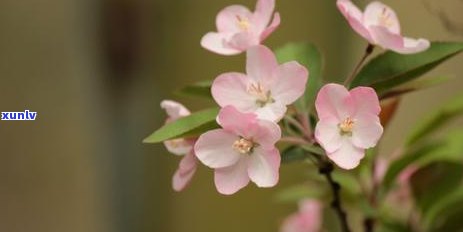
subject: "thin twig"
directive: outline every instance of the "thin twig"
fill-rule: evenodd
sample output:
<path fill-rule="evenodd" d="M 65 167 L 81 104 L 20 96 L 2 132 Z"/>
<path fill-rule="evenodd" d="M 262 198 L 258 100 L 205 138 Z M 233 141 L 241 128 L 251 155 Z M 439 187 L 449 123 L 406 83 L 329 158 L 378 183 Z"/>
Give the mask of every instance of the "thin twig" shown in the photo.
<path fill-rule="evenodd" d="M 331 204 L 331 206 L 335 211 L 339 219 L 341 224 L 341 228 L 343 232 L 349 232 L 351 231 L 348 224 L 347 218 L 347 214 L 342 207 L 340 193 L 341 187 L 332 177 L 332 172 L 334 168 L 333 164 L 328 161 L 325 160 L 319 167 L 319 173 L 325 176 L 332 190 L 333 196 L 333 200 Z"/>
<path fill-rule="evenodd" d="M 344 86 L 348 87 L 353 79 L 357 74 L 360 69 L 367 58 L 373 51 L 374 49 L 374 45 L 370 44 L 368 44 L 368 45 L 363 56 L 359 62 L 356 66 L 351 74 L 344 82 Z"/>

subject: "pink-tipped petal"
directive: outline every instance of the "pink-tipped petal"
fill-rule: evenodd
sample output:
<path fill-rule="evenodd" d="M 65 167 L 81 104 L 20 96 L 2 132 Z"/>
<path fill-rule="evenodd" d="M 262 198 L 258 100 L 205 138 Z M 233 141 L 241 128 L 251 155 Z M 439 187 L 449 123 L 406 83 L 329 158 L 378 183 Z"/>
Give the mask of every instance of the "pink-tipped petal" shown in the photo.
<path fill-rule="evenodd" d="M 248 76 L 258 82 L 264 82 L 265 84 L 267 78 L 271 78 L 275 69 L 278 67 L 278 64 L 275 56 L 272 51 L 268 48 L 262 45 L 257 45 L 259 46 L 254 46 L 250 48 L 247 52 L 246 71 Z"/>
<path fill-rule="evenodd" d="M 266 120 L 274 122 L 277 122 L 281 120 L 284 116 L 287 110 L 287 108 L 284 103 L 280 102 L 276 99 L 274 103 L 268 104 L 267 104 L 263 107 L 258 108 L 254 111 L 256 115 L 257 115 L 259 119 Z"/>
<path fill-rule="evenodd" d="M 252 131 L 250 135 L 249 135 L 253 140 L 254 141 L 259 144 L 260 147 L 267 148 L 272 148 L 274 147 L 276 142 L 281 138 L 281 130 L 277 123 L 265 120 L 259 120 L 258 123 L 257 130 Z"/>
<path fill-rule="evenodd" d="M 372 2 L 366 7 L 363 19 L 365 27 L 374 26 L 380 26 L 385 28 L 394 34 L 400 34 L 400 24 L 397 16 L 395 12 L 389 7 L 380 2 L 374 1 L 376 2 Z"/>
<path fill-rule="evenodd" d="M 166 112 L 170 121 L 175 120 L 182 117 L 190 115 L 190 111 L 185 107 L 181 104 L 177 102 L 170 100 L 163 100 L 160 105 Z"/>
<path fill-rule="evenodd" d="M 248 84 L 249 80 L 244 74 L 236 73 L 226 73 L 217 77 L 214 81 L 211 88 L 212 95 L 217 104 L 223 107 L 228 105 L 232 105 L 238 109 L 243 112 L 247 112 L 254 111 L 256 106 L 255 102 L 255 98 L 247 92 Z"/>
<path fill-rule="evenodd" d="M 350 91 L 351 98 L 355 107 L 356 108 L 353 116 L 355 117 L 355 115 L 360 114 L 370 114 L 377 115 L 380 113 L 381 109 L 379 102 L 379 99 L 374 89 L 369 87 L 356 87 Z"/>
<path fill-rule="evenodd" d="M 201 46 L 206 49 L 212 52 L 223 55 L 235 55 L 240 53 L 243 51 L 227 46 L 226 47 L 227 36 L 224 34 L 222 34 L 214 32 L 210 32 L 208 33 L 202 37 L 201 42 Z"/>
<path fill-rule="evenodd" d="M 179 167 L 175 173 L 172 180 L 172 186 L 175 191 L 181 191 L 188 185 L 196 171 L 197 163 L 196 157 L 195 157 L 193 152 L 190 152 L 182 159 L 179 165 Z"/>
<path fill-rule="evenodd" d="M 216 187 L 219 193 L 226 195 L 230 195 L 235 193 L 239 190 L 246 186 L 249 182 L 249 178 L 247 172 L 247 162 L 248 156 L 241 156 L 239 160 L 232 166 L 221 168 L 215 170 L 214 179 Z"/>
<path fill-rule="evenodd" d="M 234 106 L 228 105 L 221 109 L 218 115 L 217 120 L 220 125 L 227 131 L 239 136 L 248 138 L 252 135 L 253 131 L 259 130 L 257 122 L 257 116 L 252 113 L 243 113 L 238 111 Z"/>
<path fill-rule="evenodd" d="M 358 166 L 360 162 L 360 160 L 364 157 L 365 153 L 364 149 L 358 148 L 354 146 L 348 137 L 344 137 L 343 140 L 341 147 L 336 151 L 332 153 L 328 153 L 327 156 L 338 166 L 344 169 L 350 170 Z"/>
<path fill-rule="evenodd" d="M 225 8 L 218 13 L 216 20 L 216 25 L 219 32 L 238 32 L 242 30 L 239 25 L 240 20 L 250 20 L 252 17 L 252 12 L 247 8 L 243 6 L 239 5 L 233 5 Z"/>
<path fill-rule="evenodd" d="M 250 179 L 259 187 L 272 187 L 276 185 L 278 181 L 279 177 L 279 170 L 281 158 L 278 149 L 274 148 L 270 150 L 266 150 L 261 147 L 256 147 L 253 152 L 249 157 L 248 172 Z"/>
<path fill-rule="evenodd" d="M 193 146 L 192 142 L 184 139 L 182 138 L 178 138 L 180 139 L 176 139 L 168 140 L 163 142 L 167 150 L 171 153 L 177 155 L 184 155 L 188 153 L 192 150 Z"/>
<path fill-rule="evenodd" d="M 381 137 L 383 132 L 383 128 L 380 123 L 378 116 L 371 114 L 365 114 L 355 118 L 355 123 L 352 134 L 352 142 L 356 147 L 366 149 L 374 147 L 378 142 Z"/>
<path fill-rule="evenodd" d="M 258 31 L 262 31 L 269 23 L 273 12 L 275 7 L 275 0 L 257 0 L 256 7 L 254 15 L 254 21 L 258 30 Z"/>
<path fill-rule="evenodd" d="M 240 32 L 233 35 L 230 39 L 230 40 L 225 43 L 226 46 L 240 51 L 246 51 L 248 48 L 259 44 L 260 42 L 257 36 L 252 32 L 244 31 L 246 32 Z"/>
<path fill-rule="evenodd" d="M 351 27 L 361 36 L 363 37 L 371 43 L 375 43 L 369 32 L 368 29 L 364 26 L 363 21 L 363 13 L 349 0 L 337 0 L 337 6 L 340 11 L 346 19 Z"/>
<path fill-rule="evenodd" d="M 352 106 L 350 102 L 350 95 L 348 90 L 343 86 L 338 84 L 334 84 L 330 83 L 332 84 L 327 84 L 321 88 L 317 96 L 315 104 L 318 115 L 320 119 L 335 117 L 341 121 L 345 119 L 345 117 L 349 116 L 352 111 Z"/>
<path fill-rule="evenodd" d="M 396 34 L 391 32 L 386 28 L 381 26 L 370 26 L 369 28 L 371 33 L 375 40 L 375 44 L 385 49 L 388 49 L 397 52 L 404 47 L 404 42 L 403 38 L 400 34 Z"/>
<path fill-rule="evenodd" d="M 296 61 L 292 61 L 281 65 L 277 68 L 277 72 L 275 80 L 276 83 L 272 85 L 273 87 L 271 90 L 272 96 L 277 99 L 282 103 L 286 105 L 291 104 L 304 94 L 305 89 L 309 74 L 307 69 Z"/>
<path fill-rule="evenodd" d="M 340 134 L 340 130 L 338 126 L 339 122 L 336 118 L 332 117 L 330 118 L 325 118 L 319 121 L 316 126 L 315 131 L 315 137 L 318 143 L 324 148 L 327 153 L 331 153 L 337 150 L 342 146 L 342 142 L 343 138 Z"/>
<path fill-rule="evenodd" d="M 202 163 L 211 168 L 221 168 L 231 166 L 235 164 L 240 158 L 240 154 L 236 152 L 233 148 L 234 142 L 240 138 L 236 135 L 226 131 L 222 129 L 216 129 L 207 132 L 201 135 L 197 141 L 194 147 L 194 151 L 197 157 Z"/>
<path fill-rule="evenodd" d="M 268 36 L 274 32 L 279 26 L 281 22 L 280 14 L 277 11 L 274 15 L 274 17 L 270 25 L 264 29 L 260 36 L 260 41 L 263 41 L 268 38 Z"/>

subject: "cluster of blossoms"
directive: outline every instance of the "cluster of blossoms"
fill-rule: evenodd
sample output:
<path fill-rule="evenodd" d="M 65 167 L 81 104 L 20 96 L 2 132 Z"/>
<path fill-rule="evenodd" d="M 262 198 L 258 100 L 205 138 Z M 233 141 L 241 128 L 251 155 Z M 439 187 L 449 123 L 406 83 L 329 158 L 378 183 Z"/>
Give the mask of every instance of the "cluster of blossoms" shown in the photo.
<path fill-rule="evenodd" d="M 173 188 L 177 191 L 183 190 L 195 173 L 198 161 L 215 170 L 215 186 L 221 194 L 232 194 L 243 188 L 251 181 L 259 187 L 272 187 L 278 183 L 281 158 L 276 143 L 282 138 L 282 132 L 278 123 L 287 114 L 287 107 L 304 95 L 310 72 L 302 65 L 295 61 L 279 64 L 273 52 L 267 47 L 261 44 L 280 24 L 280 13 L 274 13 L 275 0 L 258 0 L 254 13 L 244 6 L 236 5 L 227 7 L 218 13 L 216 20 L 217 32 L 209 32 L 201 39 L 201 44 L 205 49 L 221 55 L 234 55 L 246 52 L 246 73 L 231 72 L 222 74 L 216 77 L 211 87 L 212 96 L 221 109 L 216 119 L 221 128 L 208 131 L 197 138 L 165 141 L 166 148 L 172 153 L 184 156 L 173 178 Z M 326 157 L 342 169 L 354 169 L 365 155 L 365 150 L 376 146 L 383 132 L 379 117 L 381 110 L 378 97 L 374 89 L 369 87 L 357 87 L 350 90 L 344 85 L 329 83 L 320 88 L 315 103 L 318 120 L 313 134 L 314 140 L 305 142 L 323 147 Z M 398 53 L 407 54 L 420 52 L 428 48 L 431 44 L 425 39 L 413 39 L 401 36 L 399 23 L 395 12 L 384 4 L 377 2 L 371 2 L 363 13 L 349 0 L 337 0 L 337 6 L 353 29 L 368 41 L 371 46 L 375 45 Z M 289 217 L 283 224 L 282 232 L 316 231 L 320 229 L 320 213 L 321 207 L 318 202 L 309 200 L 301 203 L 300 212 Z M 186 108 L 177 102 L 166 100 L 161 103 L 168 115 L 167 123 L 191 114 Z"/>

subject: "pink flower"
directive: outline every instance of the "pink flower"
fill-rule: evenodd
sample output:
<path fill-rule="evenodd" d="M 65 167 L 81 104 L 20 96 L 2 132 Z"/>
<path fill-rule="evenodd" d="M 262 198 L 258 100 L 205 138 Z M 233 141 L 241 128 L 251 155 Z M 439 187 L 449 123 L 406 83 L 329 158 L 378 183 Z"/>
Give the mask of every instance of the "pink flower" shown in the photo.
<path fill-rule="evenodd" d="M 352 169 L 356 167 L 364 156 L 365 149 L 370 148 L 375 146 L 383 132 L 378 115 L 381 110 L 377 94 L 372 88 L 366 87 L 358 87 L 353 89 L 349 92 L 344 86 L 337 84 L 326 84 L 319 92 L 315 103 L 317 112 L 319 117 L 319 121 L 316 126 L 315 133 L 315 137 L 317 141 L 325 150 L 329 158 L 340 167 L 346 169 Z"/>
<path fill-rule="evenodd" d="M 293 214 L 286 218 L 283 223 L 281 229 L 280 227 L 280 232 L 318 232 L 321 230 L 322 220 L 322 206 L 319 201 L 313 200 L 303 200 L 299 205 L 299 212 Z"/>
<path fill-rule="evenodd" d="M 402 36 L 401 34 L 399 22 L 395 12 L 387 6 L 377 1 L 372 2 L 368 5 L 363 13 L 349 0 L 337 0 L 337 4 L 338 8 L 347 20 L 351 27 L 360 35 L 371 43 L 396 52 L 398 53 L 407 54 L 417 53 L 429 49 L 430 43 L 427 39 L 414 39 Z"/>
<path fill-rule="evenodd" d="M 197 160 L 193 150 L 193 146 L 195 142 L 195 139 L 176 139 L 165 141 L 164 144 L 167 150 L 175 155 L 179 155 L 184 156 L 180 162 L 178 168 L 173 177 L 172 182 L 173 189 L 176 191 L 180 191 L 184 189 L 191 180 L 193 176 L 196 171 L 197 164 Z M 182 117 L 187 116 L 190 114 L 189 110 L 179 103 L 169 100 L 165 100 L 161 102 L 161 108 L 165 109 L 168 116 L 166 123 L 172 122 Z"/>
<path fill-rule="evenodd" d="M 236 5 L 229 6 L 220 11 L 216 19 L 216 24 L 218 32 L 210 32 L 202 37 L 201 44 L 204 48 L 213 52 L 224 55 L 235 55 L 247 50 L 249 47 L 260 44 L 264 40 L 280 25 L 280 17 L 278 13 L 275 13 L 273 20 L 270 25 L 269 25 L 275 5 L 275 0 L 258 0 L 256 6 L 256 11 L 252 12 L 244 6 Z"/>
<path fill-rule="evenodd" d="M 281 137 L 281 132 L 279 126 L 272 122 L 264 120 L 258 120 L 255 114 L 249 113 L 241 113 L 231 106 L 228 106 L 220 110 L 217 120 L 223 129 L 218 129 L 212 130 L 201 135 L 195 145 L 194 149 L 197 156 L 200 161 L 207 166 L 215 169 L 215 184 L 218 191 L 223 194 L 229 195 L 234 193 L 247 185 L 251 179 L 258 187 L 273 187 L 278 181 L 279 177 L 280 155 L 278 149 L 276 149 L 275 144 Z"/>
<path fill-rule="evenodd" d="M 221 75 L 216 78 L 212 85 L 211 91 L 216 102 L 222 107 L 229 105 L 233 106 L 240 111 L 246 113 L 252 112 L 257 114 L 258 118 L 277 122 L 283 117 L 286 111 L 286 106 L 296 101 L 299 97 L 303 95 L 308 77 L 308 72 L 306 68 L 294 61 L 279 65 L 274 55 L 271 50 L 264 46 L 258 45 L 247 50 L 247 62 L 246 67 L 247 75 L 239 73 L 226 73 Z"/>

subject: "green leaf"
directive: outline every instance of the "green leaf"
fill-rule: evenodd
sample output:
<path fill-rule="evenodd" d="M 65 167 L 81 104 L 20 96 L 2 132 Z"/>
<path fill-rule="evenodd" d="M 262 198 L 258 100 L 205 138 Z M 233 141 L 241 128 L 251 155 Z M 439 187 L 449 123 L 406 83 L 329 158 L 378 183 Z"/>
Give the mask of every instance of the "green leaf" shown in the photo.
<path fill-rule="evenodd" d="M 292 61 L 296 61 L 305 66 L 309 71 L 309 76 L 304 97 L 301 98 L 296 104 L 304 110 L 310 109 L 313 105 L 316 95 L 321 87 L 323 83 L 322 82 L 322 67 L 323 63 L 321 54 L 318 50 L 313 44 L 305 42 L 298 43 L 289 43 L 282 47 L 275 50 L 275 54 L 280 64 L 281 63 Z"/>
<path fill-rule="evenodd" d="M 189 96 L 202 97 L 210 99 L 212 99 L 211 89 L 212 81 L 202 81 L 182 88 L 182 89 L 176 91 L 175 94 L 183 96 Z"/>
<path fill-rule="evenodd" d="M 437 86 L 446 82 L 452 79 L 446 76 L 437 76 L 435 77 L 430 77 L 422 79 L 417 79 L 412 81 L 408 83 L 403 84 L 397 87 L 380 94 L 380 99 L 384 100 L 385 99 L 395 97 L 412 92 L 429 88 Z"/>
<path fill-rule="evenodd" d="M 439 129 L 444 125 L 449 122 L 453 119 L 463 114 L 463 95 L 455 98 L 451 101 L 445 104 L 442 108 L 425 120 L 419 124 L 419 126 L 415 128 L 407 140 L 407 144 L 410 145 L 421 141 L 426 138 L 431 134 Z"/>
<path fill-rule="evenodd" d="M 410 180 L 412 190 L 415 200 L 415 202 L 425 215 L 435 202 L 443 198 L 447 195 L 455 190 L 461 183 L 463 175 L 463 164 L 451 162 L 434 162 L 420 169 L 413 174 Z"/>
<path fill-rule="evenodd" d="M 448 220 L 458 211 L 463 212 L 463 186 L 460 186 L 446 196 L 440 199 L 436 199 L 436 201 L 430 208 L 424 216 L 423 223 L 424 221 L 424 228 L 426 228 L 426 231 L 456 231 L 454 230 L 442 230 L 444 225 L 449 225 Z M 460 223 L 460 230 L 463 225 L 463 221 L 461 221 L 461 212 L 458 216 Z"/>
<path fill-rule="evenodd" d="M 173 122 L 166 124 L 159 129 L 143 140 L 144 143 L 156 143 L 172 139 L 183 137 L 192 137 L 200 134 L 204 132 L 218 127 L 215 121 L 217 115 L 220 109 L 216 108 L 211 108 L 209 109 L 203 110 L 181 118 Z"/>
<path fill-rule="evenodd" d="M 290 146 L 280 153 L 282 158 L 281 161 L 283 163 L 288 163 L 296 161 L 304 160 L 308 158 L 307 152 L 298 146 Z"/>
<path fill-rule="evenodd" d="M 463 43 L 455 42 L 432 42 L 430 48 L 426 51 L 415 54 L 410 54 L 406 55 L 388 51 L 374 58 L 363 67 L 353 81 L 351 87 L 362 86 L 371 86 L 379 92 L 383 92 L 394 87 L 419 77 L 431 70 L 439 64 L 461 52 L 463 49 Z"/>

